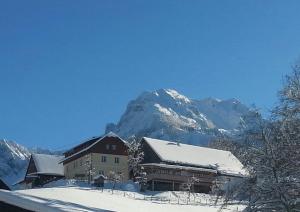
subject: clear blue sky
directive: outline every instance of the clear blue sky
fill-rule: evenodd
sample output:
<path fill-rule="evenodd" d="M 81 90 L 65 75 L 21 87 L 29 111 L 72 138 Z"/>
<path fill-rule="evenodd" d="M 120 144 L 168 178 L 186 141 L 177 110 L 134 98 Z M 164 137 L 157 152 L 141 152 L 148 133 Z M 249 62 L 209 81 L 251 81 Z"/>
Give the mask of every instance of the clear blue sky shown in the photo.
<path fill-rule="evenodd" d="M 254 103 L 265 111 L 276 103 L 276 93 L 282 84 L 283 75 L 290 73 L 290 67 L 300 56 L 300 1 L 276 1 L 272 0 L 226 1 L 200 0 L 130 1 L 92 0 L 86 1 L 62 0 L 40 1 L 0 1 L 0 137 L 14 140 L 29 147 L 37 146 L 55 149 L 67 147 L 88 137 L 102 134 L 107 122 L 116 122 L 124 111 L 128 102 L 143 91 L 161 88 L 173 88 L 191 98 L 217 97 L 223 99 L 234 97 L 249 105 Z"/>

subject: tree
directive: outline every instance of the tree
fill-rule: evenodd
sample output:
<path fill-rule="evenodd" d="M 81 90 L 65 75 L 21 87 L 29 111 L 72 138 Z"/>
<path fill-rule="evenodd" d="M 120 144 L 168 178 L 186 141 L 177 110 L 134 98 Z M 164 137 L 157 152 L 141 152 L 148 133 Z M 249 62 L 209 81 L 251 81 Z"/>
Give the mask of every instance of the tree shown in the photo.
<path fill-rule="evenodd" d="M 121 182 L 121 180 L 123 176 L 121 173 L 117 173 L 113 171 L 110 171 L 108 175 L 108 179 L 112 184 L 112 194 L 115 189 L 117 183 Z"/>
<path fill-rule="evenodd" d="M 300 163 L 300 86 L 300 70 L 299 66 L 295 66 L 291 75 L 287 76 L 283 88 L 279 93 L 279 105 L 272 110 L 272 117 L 267 120 L 262 119 L 258 113 L 254 113 L 243 122 L 243 132 L 237 140 L 241 143 L 240 149 L 245 153 L 238 156 L 249 171 L 249 177 L 242 182 L 242 184 L 234 186 L 226 195 L 226 199 L 229 200 L 240 198 L 247 198 L 248 202 L 247 211 L 282 211 L 291 212 L 300 210 L 300 204 L 299 200 L 300 192 L 300 171 L 299 167 Z"/>
<path fill-rule="evenodd" d="M 145 192 L 147 188 L 147 180 L 148 182 L 147 176 L 147 172 L 145 171 L 143 166 L 140 166 L 140 168 L 138 172 L 137 171 L 136 180 L 139 183 L 140 187 L 140 191 Z"/>
<path fill-rule="evenodd" d="M 90 184 L 92 179 L 92 177 L 95 173 L 95 168 L 92 167 L 92 156 L 91 154 L 87 154 L 84 158 L 84 160 L 85 172 L 88 179 L 86 180 L 88 180 L 88 184 Z"/>
<path fill-rule="evenodd" d="M 129 168 L 133 175 L 134 180 L 137 176 L 139 176 L 140 169 L 139 165 L 143 159 L 144 157 L 144 153 L 142 150 L 141 140 L 136 138 L 137 137 L 133 136 L 128 139 L 129 140 L 128 145 L 129 146 L 128 151 L 128 156 Z"/>
<path fill-rule="evenodd" d="M 199 178 L 195 177 L 196 176 L 192 176 L 188 178 L 187 182 L 183 183 L 182 186 L 185 191 L 188 191 L 188 201 L 190 201 L 190 195 L 193 191 L 194 193 L 194 186 L 196 182 L 199 182 Z"/>

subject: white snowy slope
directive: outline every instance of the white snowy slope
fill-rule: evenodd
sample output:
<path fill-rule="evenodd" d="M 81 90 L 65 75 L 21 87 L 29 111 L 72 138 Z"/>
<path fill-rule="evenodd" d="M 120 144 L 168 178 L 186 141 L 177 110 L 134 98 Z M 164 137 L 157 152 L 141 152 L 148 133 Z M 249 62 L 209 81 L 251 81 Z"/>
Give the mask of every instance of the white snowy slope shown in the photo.
<path fill-rule="evenodd" d="M 111 190 L 104 190 L 104 191 L 93 189 L 78 187 L 55 187 L 53 188 L 45 188 L 21 190 L 11 192 L 3 190 L 0 190 L 0 201 L 24 208 L 25 209 L 35 211 L 82 211 L 108 211 L 131 212 L 135 211 L 138 212 L 180 212 L 184 211 L 195 212 L 219 212 L 220 206 L 213 205 L 213 202 L 209 203 L 209 199 L 205 195 L 197 197 L 197 204 L 186 204 L 187 197 L 181 200 L 171 197 L 172 192 L 168 192 L 163 196 L 171 200 L 163 202 L 152 200 L 149 198 L 145 199 L 142 194 L 134 192 L 129 192 L 115 191 L 112 194 Z M 242 211 L 245 207 L 242 205 L 237 205 L 233 206 L 230 206 L 221 211 L 230 212 L 236 211 L 234 212 Z M 154 197 L 159 197 L 162 195 L 155 195 Z"/>
<path fill-rule="evenodd" d="M 106 132 L 113 131 L 122 137 L 127 138 L 133 135 L 140 137 L 144 136 L 161 139 L 180 141 L 184 143 L 198 145 L 205 145 L 212 138 L 221 133 L 231 134 L 236 132 L 242 116 L 249 112 L 249 108 L 244 105 L 235 99 L 223 100 L 209 98 L 201 100 L 196 100 L 190 99 L 172 89 L 160 89 L 152 92 L 144 92 L 136 99 L 129 103 L 125 112 L 117 124 L 108 124 L 106 128 Z"/>

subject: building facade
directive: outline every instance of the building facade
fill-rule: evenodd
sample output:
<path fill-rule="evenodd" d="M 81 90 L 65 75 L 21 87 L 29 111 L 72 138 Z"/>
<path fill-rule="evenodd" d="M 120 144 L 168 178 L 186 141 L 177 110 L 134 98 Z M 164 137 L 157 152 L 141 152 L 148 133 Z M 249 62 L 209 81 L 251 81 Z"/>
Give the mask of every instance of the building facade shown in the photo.
<path fill-rule="evenodd" d="M 247 175 L 242 165 L 230 152 L 208 148 L 184 144 L 156 139 L 143 137 L 142 140 L 142 148 L 144 152 L 144 158 L 141 165 L 147 174 L 148 189 L 153 190 L 184 190 L 188 189 L 187 186 L 191 185 L 190 189 L 195 192 L 204 193 L 208 193 L 212 190 L 213 186 L 222 186 L 228 181 L 232 181 L 232 179 L 239 179 Z"/>
<path fill-rule="evenodd" d="M 105 176 L 116 175 L 120 176 L 120 181 L 127 181 L 129 177 L 128 164 L 128 149 L 126 141 L 125 141 L 115 134 L 113 133 L 109 133 L 102 137 L 95 137 L 86 141 L 82 144 L 78 145 L 64 153 L 65 159 L 61 162 L 63 163 L 65 176 L 67 179 L 92 180 L 94 176 L 96 176 L 100 174 Z"/>

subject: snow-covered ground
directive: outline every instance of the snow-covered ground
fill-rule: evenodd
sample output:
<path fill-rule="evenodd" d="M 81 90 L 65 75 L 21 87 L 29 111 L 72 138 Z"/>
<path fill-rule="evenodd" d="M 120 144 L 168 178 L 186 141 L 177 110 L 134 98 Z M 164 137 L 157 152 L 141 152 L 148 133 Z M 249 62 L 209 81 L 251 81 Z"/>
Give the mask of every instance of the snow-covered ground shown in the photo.
<path fill-rule="evenodd" d="M 38 211 L 122 211 L 126 212 L 139 211 L 148 212 L 146 211 L 164 212 L 169 211 L 176 212 L 178 211 L 217 212 L 220 207 L 220 204 L 216 205 L 213 204 L 215 199 L 211 195 L 201 194 L 191 195 L 190 201 L 188 203 L 187 192 L 151 192 L 141 193 L 127 190 L 135 190 L 134 185 L 127 184 L 122 190 L 113 190 L 106 188 L 103 190 L 76 184 L 68 182 L 70 184 L 64 186 L 14 191 L 12 192 L 0 190 L 0 200 L 29 210 Z M 229 208 L 224 209 L 225 212 L 241 211 L 244 207 L 235 205 Z"/>

